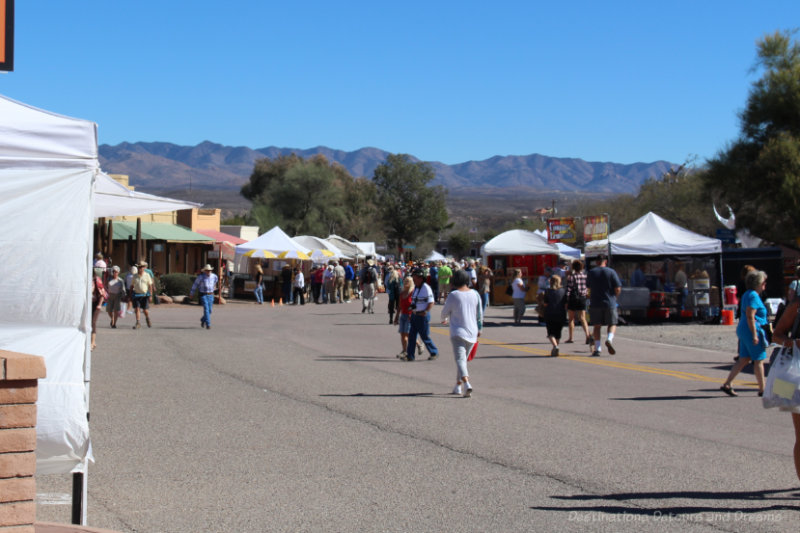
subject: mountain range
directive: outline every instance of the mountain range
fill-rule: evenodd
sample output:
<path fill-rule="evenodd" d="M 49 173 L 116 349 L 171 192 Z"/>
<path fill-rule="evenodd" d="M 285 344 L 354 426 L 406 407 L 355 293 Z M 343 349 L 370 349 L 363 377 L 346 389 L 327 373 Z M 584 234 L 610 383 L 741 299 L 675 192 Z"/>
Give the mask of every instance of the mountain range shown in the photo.
<path fill-rule="evenodd" d="M 294 153 L 304 158 L 319 154 L 342 165 L 355 177 L 371 177 L 375 168 L 385 161 L 388 152 L 375 148 L 364 148 L 349 152 L 323 147 L 304 149 L 270 147 L 258 149 L 226 146 L 206 141 L 194 146 L 181 146 L 164 142 L 121 143 L 113 146 L 104 144 L 99 147 L 100 161 L 103 170 L 109 173 L 128 174 L 136 189 L 153 192 L 192 189 L 227 191 L 238 191 L 248 180 L 256 160 L 262 158 L 273 158 Z M 451 165 L 438 162 L 429 162 L 436 173 L 434 184 L 444 185 L 453 194 L 460 190 L 489 189 L 502 189 L 616 194 L 635 192 L 644 181 L 652 177 L 659 177 L 676 165 L 665 161 L 646 163 L 622 164 L 607 162 L 590 162 L 574 158 L 558 158 L 535 154 L 523 156 L 497 156 L 481 161 L 472 161 Z"/>

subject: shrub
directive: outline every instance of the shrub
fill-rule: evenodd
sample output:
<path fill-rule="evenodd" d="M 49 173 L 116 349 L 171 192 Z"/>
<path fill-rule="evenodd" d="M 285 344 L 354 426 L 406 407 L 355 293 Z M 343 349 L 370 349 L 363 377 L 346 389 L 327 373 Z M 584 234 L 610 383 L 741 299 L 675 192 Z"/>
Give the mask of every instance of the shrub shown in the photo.
<path fill-rule="evenodd" d="M 160 278 L 162 289 L 161 293 L 171 296 L 175 296 L 188 295 L 196 277 L 192 275 L 181 273 L 176 273 L 174 274 L 163 274 Z"/>

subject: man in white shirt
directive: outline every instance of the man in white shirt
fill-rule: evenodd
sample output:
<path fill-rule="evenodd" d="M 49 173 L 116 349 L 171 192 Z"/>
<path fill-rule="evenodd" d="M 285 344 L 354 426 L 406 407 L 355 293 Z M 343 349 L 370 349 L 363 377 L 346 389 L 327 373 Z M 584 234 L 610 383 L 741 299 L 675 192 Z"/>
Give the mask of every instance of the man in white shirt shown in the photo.
<path fill-rule="evenodd" d="M 434 305 L 434 297 L 433 292 L 429 285 L 424 282 L 424 271 L 420 268 L 415 268 L 412 273 L 412 277 L 415 287 L 412 293 L 412 312 L 410 322 L 411 328 L 410 328 L 407 352 L 401 359 L 405 361 L 414 361 L 417 336 L 419 334 L 423 341 L 429 353 L 429 360 L 435 360 L 438 356 L 438 350 L 430 337 L 430 311 Z"/>

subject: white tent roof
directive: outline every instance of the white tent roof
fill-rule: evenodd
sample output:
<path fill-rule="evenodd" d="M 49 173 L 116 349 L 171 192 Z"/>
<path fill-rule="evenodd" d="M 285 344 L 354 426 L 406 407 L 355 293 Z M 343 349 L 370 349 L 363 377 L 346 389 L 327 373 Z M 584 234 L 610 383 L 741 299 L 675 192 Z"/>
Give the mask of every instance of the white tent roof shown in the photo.
<path fill-rule="evenodd" d="M 548 243 L 547 239 L 533 232 L 520 229 L 516 229 L 507 231 L 495 237 L 484 244 L 481 249 L 481 255 L 485 257 L 493 255 L 524 255 L 559 254 L 558 248 L 553 244 Z"/>
<path fill-rule="evenodd" d="M 313 236 L 297 236 L 292 239 L 299 244 L 311 250 L 328 250 L 334 253 L 334 258 L 339 258 L 343 257 L 342 252 L 331 242 L 325 239 Z"/>
<path fill-rule="evenodd" d="M 94 216 L 98 218 L 103 217 L 134 215 L 140 215 L 152 213 L 164 212 L 201 207 L 201 204 L 172 199 L 130 190 L 101 171 L 97 176 L 94 193 Z"/>
<path fill-rule="evenodd" d="M 291 238 L 279 227 L 275 226 L 270 230 L 253 240 L 236 246 L 235 266 L 237 272 L 242 272 L 246 263 L 245 253 L 252 250 L 265 250 L 277 254 L 296 251 L 305 254 L 311 254 L 310 249 L 296 242 Z"/>
<path fill-rule="evenodd" d="M 434 250 L 428 256 L 425 260 L 426 262 L 439 261 L 445 261 L 446 257 L 440 253 Z"/>
<path fill-rule="evenodd" d="M 342 253 L 344 258 L 351 259 L 355 259 L 358 257 L 362 257 L 365 255 L 358 246 L 342 237 L 332 234 L 327 237 L 326 240 L 333 243 Z"/>
<path fill-rule="evenodd" d="M 351 242 L 361 251 L 360 255 L 364 256 L 369 255 L 376 256 L 376 247 L 374 242 Z"/>
<path fill-rule="evenodd" d="M 68 473 L 91 457 L 86 403 L 90 364 L 90 268 L 92 256 L 93 182 L 98 172 L 96 125 L 92 122 L 66 117 L 28 106 L 0 96 L 0 213 L 6 222 L 0 225 L 0 242 L 6 250 L 3 274 L 0 278 L 0 293 L 4 296 L 0 310 L 0 349 L 45 357 L 47 377 L 39 381 L 37 408 L 37 474 Z M 53 274 L 54 265 L 58 265 L 58 275 Z"/>
<path fill-rule="evenodd" d="M 610 255 L 643 255 L 647 256 L 670 255 L 701 255 L 721 253 L 721 241 L 694 233 L 664 219 L 653 212 L 649 212 L 632 223 L 609 235 L 609 239 L 594 241 L 587 243 L 585 250 L 587 256 L 594 256 L 603 253 L 607 253 L 609 240 L 611 244 Z"/>

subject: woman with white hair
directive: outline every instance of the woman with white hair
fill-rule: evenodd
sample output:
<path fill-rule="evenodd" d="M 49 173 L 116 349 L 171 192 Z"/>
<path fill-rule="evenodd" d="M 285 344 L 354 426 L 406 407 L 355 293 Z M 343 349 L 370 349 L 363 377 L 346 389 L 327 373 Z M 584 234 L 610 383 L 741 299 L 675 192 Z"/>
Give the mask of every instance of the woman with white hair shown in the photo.
<path fill-rule="evenodd" d="M 754 366 L 754 372 L 758 384 L 759 396 L 763 396 L 764 386 L 764 373 L 763 364 L 766 357 L 766 349 L 769 343 L 765 329 L 768 325 L 768 312 L 760 296 L 766 286 L 767 275 L 762 271 L 754 270 L 747 274 L 745 281 L 745 286 L 747 290 L 742 297 L 741 303 L 742 315 L 739 321 L 736 332 L 739 339 L 740 356 L 731 370 L 727 379 L 719 389 L 730 396 L 737 396 L 731 385 L 732 381 L 744 367 L 752 361 Z"/>
<path fill-rule="evenodd" d="M 121 302 L 125 299 L 127 292 L 125 282 L 119 277 L 120 267 L 116 265 L 111 268 L 112 275 L 107 284 L 107 288 L 108 300 L 106 304 L 106 309 L 109 315 L 111 328 L 117 328 L 116 324 L 121 310 Z"/>

